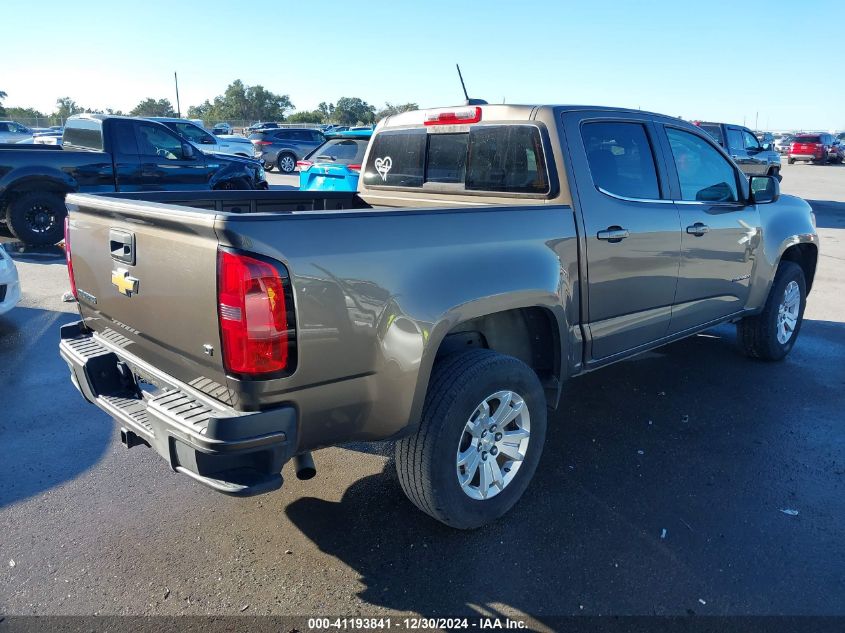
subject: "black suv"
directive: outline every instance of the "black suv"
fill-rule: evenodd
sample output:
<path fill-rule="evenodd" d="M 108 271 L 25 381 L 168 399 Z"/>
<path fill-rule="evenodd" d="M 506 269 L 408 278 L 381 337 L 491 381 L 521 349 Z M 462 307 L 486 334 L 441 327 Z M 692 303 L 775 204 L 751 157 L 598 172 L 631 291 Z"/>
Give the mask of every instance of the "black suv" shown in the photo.
<path fill-rule="evenodd" d="M 326 140 L 324 134 L 318 130 L 305 128 L 279 128 L 258 131 L 248 136 L 255 148 L 255 157 L 264 159 L 266 170 L 270 171 L 275 165 L 281 173 L 293 173 L 297 162 Z"/>

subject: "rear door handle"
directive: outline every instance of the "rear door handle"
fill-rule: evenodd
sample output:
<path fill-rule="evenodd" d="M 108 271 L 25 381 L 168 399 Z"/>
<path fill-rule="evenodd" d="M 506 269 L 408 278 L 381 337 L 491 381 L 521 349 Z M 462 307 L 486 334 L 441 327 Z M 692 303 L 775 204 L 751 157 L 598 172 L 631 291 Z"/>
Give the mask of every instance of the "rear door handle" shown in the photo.
<path fill-rule="evenodd" d="M 709 227 L 700 222 L 696 222 L 694 225 L 686 227 L 686 233 L 697 236 L 703 236 L 704 234 L 709 232 Z"/>
<path fill-rule="evenodd" d="M 629 236 L 629 231 L 619 226 L 612 226 L 607 229 L 597 232 L 597 239 L 608 241 L 612 243 L 617 243 Z"/>

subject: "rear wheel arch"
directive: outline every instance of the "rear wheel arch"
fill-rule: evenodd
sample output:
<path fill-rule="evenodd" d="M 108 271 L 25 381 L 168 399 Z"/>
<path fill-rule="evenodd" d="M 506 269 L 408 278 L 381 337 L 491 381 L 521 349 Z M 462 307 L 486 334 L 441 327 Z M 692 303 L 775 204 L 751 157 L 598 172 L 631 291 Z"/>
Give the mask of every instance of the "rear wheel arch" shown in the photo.
<path fill-rule="evenodd" d="M 422 359 L 411 410 L 410 423 L 403 434 L 413 430 L 417 427 L 435 363 L 450 354 L 475 348 L 490 349 L 522 360 L 536 373 L 544 389 L 547 403 L 550 408 L 556 408 L 559 399 L 563 377 L 567 374 L 564 336 L 568 330 L 565 323 L 565 317 L 552 306 L 534 304 L 499 311 L 468 315 L 463 319 L 453 323 L 444 322 L 431 330 L 429 351 Z"/>

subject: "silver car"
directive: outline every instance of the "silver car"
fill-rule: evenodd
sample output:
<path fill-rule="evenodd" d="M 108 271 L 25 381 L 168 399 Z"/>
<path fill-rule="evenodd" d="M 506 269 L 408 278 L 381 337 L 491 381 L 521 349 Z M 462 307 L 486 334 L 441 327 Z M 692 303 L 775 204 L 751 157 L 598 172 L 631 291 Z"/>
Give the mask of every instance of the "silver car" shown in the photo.
<path fill-rule="evenodd" d="M 32 130 L 16 122 L 6 120 L 8 121 L 0 121 L 0 143 L 15 143 L 32 137 L 33 133 Z"/>
<path fill-rule="evenodd" d="M 185 139 L 191 142 L 205 153 L 213 153 L 235 155 L 249 158 L 253 158 L 254 150 L 253 144 L 247 138 L 236 136 L 215 136 L 193 122 L 186 119 L 163 117 L 148 117 L 152 120 L 160 122 Z"/>

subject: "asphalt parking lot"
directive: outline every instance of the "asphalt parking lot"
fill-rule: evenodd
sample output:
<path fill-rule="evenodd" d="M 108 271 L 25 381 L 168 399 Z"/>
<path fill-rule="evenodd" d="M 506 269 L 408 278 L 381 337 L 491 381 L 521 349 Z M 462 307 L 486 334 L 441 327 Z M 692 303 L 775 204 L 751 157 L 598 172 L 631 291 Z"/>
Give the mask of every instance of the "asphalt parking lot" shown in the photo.
<path fill-rule="evenodd" d="M 150 449 L 123 449 L 111 420 L 76 393 L 57 351 L 59 325 L 76 319 L 74 305 L 60 300 L 68 285 L 61 251 L 54 248 L 15 253 L 24 293 L 21 305 L 0 319 L 0 614 L 218 614 L 373 615 L 411 612 L 428 616 L 494 613 L 538 618 L 569 614 L 731 614 L 845 615 L 845 436 L 842 431 L 845 392 L 845 166 L 784 165 L 782 189 L 813 201 L 823 251 L 798 342 L 786 363 L 768 364 L 747 360 L 737 352 L 733 327 L 721 327 L 572 381 L 552 422 L 538 475 L 521 502 L 500 522 L 472 533 L 453 531 L 420 513 L 406 500 L 393 474 L 389 446 L 360 445 L 317 452 L 318 478 L 300 483 L 287 465 L 285 487 L 271 494 L 246 500 L 222 496 L 172 472 Z M 295 178 L 270 174 L 273 185 L 292 185 Z"/>

